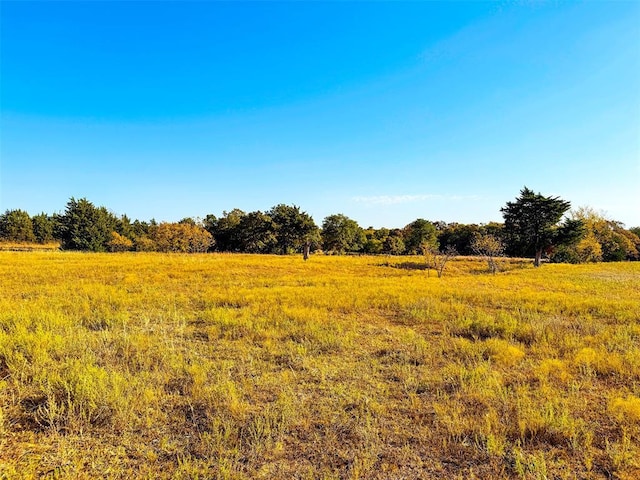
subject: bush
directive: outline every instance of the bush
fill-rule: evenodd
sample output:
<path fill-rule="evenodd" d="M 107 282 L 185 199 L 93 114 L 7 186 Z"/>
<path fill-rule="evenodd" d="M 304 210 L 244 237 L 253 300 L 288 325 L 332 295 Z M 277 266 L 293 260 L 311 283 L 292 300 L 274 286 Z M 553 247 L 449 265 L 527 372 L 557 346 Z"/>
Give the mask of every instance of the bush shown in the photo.
<path fill-rule="evenodd" d="M 108 244 L 109 251 L 114 252 L 122 252 L 131 250 L 133 246 L 133 242 L 128 238 L 121 235 L 114 231 L 111 234 L 111 239 Z"/>

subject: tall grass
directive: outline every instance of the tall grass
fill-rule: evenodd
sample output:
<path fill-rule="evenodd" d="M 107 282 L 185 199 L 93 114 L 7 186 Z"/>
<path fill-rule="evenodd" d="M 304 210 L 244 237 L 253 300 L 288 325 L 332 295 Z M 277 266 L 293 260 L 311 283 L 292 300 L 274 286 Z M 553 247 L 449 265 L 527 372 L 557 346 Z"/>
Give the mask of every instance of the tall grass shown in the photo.
<path fill-rule="evenodd" d="M 513 260 L 496 275 L 487 275 L 481 261 L 455 259 L 440 279 L 420 268 L 421 259 L 313 256 L 307 263 L 296 257 L 236 255 L 94 254 L 52 252 L 0 252 L 0 478 L 332 478 L 341 479 L 372 478 L 636 478 L 640 477 L 640 264 L 546 265 L 538 270 Z"/>

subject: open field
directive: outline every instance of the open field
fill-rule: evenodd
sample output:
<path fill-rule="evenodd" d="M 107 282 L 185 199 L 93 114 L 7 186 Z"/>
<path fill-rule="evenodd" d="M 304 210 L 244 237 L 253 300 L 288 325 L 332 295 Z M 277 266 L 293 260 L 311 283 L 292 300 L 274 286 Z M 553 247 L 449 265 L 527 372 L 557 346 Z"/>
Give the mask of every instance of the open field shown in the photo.
<path fill-rule="evenodd" d="M 300 257 L 235 255 L 91 254 L 52 252 L 0 252 L 0 478 L 213 478 L 228 479 L 261 478 L 340 479 L 495 478 L 640 478 L 640 263 L 584 265 L 545 265 L 539 269 L 515 261 L 502 265 L 506 270 L 492 277 L 480 261 L 457 259 L 448 264 L 443 279 L 420 268 L 422 258 L 312 256 L 306 264 Z"/>

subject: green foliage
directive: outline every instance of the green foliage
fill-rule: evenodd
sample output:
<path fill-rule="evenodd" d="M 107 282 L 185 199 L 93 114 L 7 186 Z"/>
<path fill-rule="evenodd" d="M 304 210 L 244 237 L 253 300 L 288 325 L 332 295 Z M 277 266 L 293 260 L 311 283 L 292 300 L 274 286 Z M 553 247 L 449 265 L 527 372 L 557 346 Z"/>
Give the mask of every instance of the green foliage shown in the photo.
<path fill-rule="evenodd" d="M 555 197 L 543 197 L 524 186 L 519 197 L 501 209 L 506 223 L 467 224 L 432 222 L 419 218 L 402 229 L 372 228 L 362 229 L 356 221 L 342 214 L 329 215 L 324 219 L 322 233 L 311 217 L 297 206 L 280 204 L 265 212 L 257 211 L 246 213 L 239 209 L 224 211 L 222 216 L 208 215 L 201 221 L 197 218 L 186 217 L 175 224 L 159 225 L 153 218 L 149 221 L 132 220 L 125 215 L 117 217 L 103 207 L 97 207 L 86 199 L 70 199 L 63 214 L 40 214 L 33 217 L 23 210 L 8 210 L 0 216 L 0 239 L 6 242 L 49 242 L 60 239 L 62 248 L 89 251 L 158 251 L 173 252 L 216 251 L 273 254 L 305 251 L 305 258 L 308 253 L 321 248 L 328 252 L 357 252 L 369 254 L 411 255 L 452 249 L 462 255 L 478 254 L 485 257 L 491 270 L 496 266 L 492 257 L 474 239 L 487 236 L 504 245 L 507 253 L 513 256 L 535 256 L 535 266 L 539 265 L 542 254 L 548 254 L 551 261 L 575 263 L 609 261 L 640 260 L 640 227 L 625 230 L 624 225 L 584 206 L 560 222 L 570 203 Z"/>
<path fill-rule="evenodd" d="M 570 207 L 570 202 L 563 200 L 558 197 L 546 197 L 529 189 L 524 187 L 514 202 L 507 202 L 506 206 L 501 209 L 505 221 L 504 226 L 508 250 L 511 254 L 523 256 L 535 254 L 534 266 L 539 266 L 542 253 L 553 246 L 565 244 L 579 235 L 578 231 L 580 224 L 576 222 L 565 222 L 562 228 L 558 225 L 562 217 Z"/>
<path fill-rule="evenodd" d="M 49 216 L 43 212 L 43 213 L 36 215 L 32 217 L 33 231 L 36 241 L 40 243 L 52 242 L 55 238 L 56 223 L 54 217 Z"/>
<path fill-rule="evenodd" d="M 479 233 L 480 229 L 477 225 L 473 224 L 468 225 L 455 223 L 451 223 L 438 232 L 438 240 L 440 248 L 444 249 L 448 247 L 453 247 L 462 255 L 470 255 L 474 253 L 472 247 L 472 241 L 475 235 Z"/>
<path fill-rule="evenodd" d="M 434 248 L 438 248 L 437 231 L 433 223 L 423 219 L 418 219 L 404 227 L 404 241 L 407 253 L 412 254 L 420 254 L 425 247 Z"/>
<path fill-rule="evenodd" d="M 383 253 L 390 255 L 400 255 L 404 254 L 406 250 L 405 243 L 401 236 L 398 234 L 391 234 L 387 236 L 383 243 Z"/>
<path fill-rule="evenodd" d="M 295 205 L 291 206 L 280 204 L 273 207 L 268 213 L 275 225 L 275 233 L 277 245 L 280 253 L 285 254 L 295 251 L 300 251 L 305 244 L 317 241 L 318 229 L 312 217 L 305 212 L 300 211 L 299 207 Z"/>
<path fill-rule="evenodd" d="M 134 240 L 136 236 L 135 227 L 127 215 L 123 215 L 118 219 L 116 219 L 116 232 L 124 237 L 125 237 L 132 241 Z"/>
<path fill-rule="evenodd" d="M 364 232 L 357 222 L 342 214 L 334 214 L 326 217 L 323 222 L 322 229 L 322 238 L 323 248 L 324 252 L 333 251 L 340 253 L 361 251 L 366 240 Z M 380 243 L 380 251 L 382 246 Z"/>
<path fill-rule="evenodd" d="M 363 231 L 364 235 L 364 243 L 362 247 L 363 253 L 368 254 L 379 254 L 383 253 L 383 240 L 388 234 L 388 230 L 384 229 L 376 230 L 371 227 L 367 228 L 369 229 Z M 382 231 L 386 231 L 384 237 L 383 235 L 381 239 L 378 235 Z"/>
<path fill-rule="evenodd" d="M 236 252 L 240 251 L 240 245 L 241 241 L 240 236 L 240 224 L 245 216 L 245 212 L 239 209 L 234 209 L 230 212 L 224 211 L 222 217 L 218 219 L 212 215 L 208 215 L 205 219 L 205 227 L 213 236 L 217 250 L 222 251 Z"/>
<path fill-rule="evenodd" d="M 270 253 L 274 251 L 277 241 L 275 233 L 275 225 L 272 218 L 268 215 L 259 211 L 249 213 L 241 218 L 236 236 L 238 241 L 238 250 L 249 253 Z"/>
<path fill-rule="evenodd" d="M 116 230 L 117 218 L 103 207 L 96 208 L 91 202 L 84 198 L 76 200 L 72 197 L 67 204 L 65 212 L 61 219 L 61 235 L 62 245 L 64 249 L 102 252 L 108 250 L 108 243 L 112 240 L 111 233 Z"/>
<path fill-rule="evenodd" d="M 25 211 L 17 209 L 18 210 L 7 210 L 4 214 L 0 216 L 0 238 L 6 241 L 21 242 L 32 242 L 36 240 L 33 230 L 33 225 L 32 220 L 28 213 Z"/>
<path fill-rule="evenodd" d="M 637 260 L 639 258 L 640 238 L 630 230 L 625 230 L 620 223 L 610 219 L 588 207 L 581 207 L 572 212 L 572 222 L 579 222 L 583 226 L 584 234 L 578 241 L 570 244 L 565 248 L 554 254 L 553 260 L 575 263 L 610 261 Z"/>
<path fill-rule="evenodd" d="M 366 254 L 380 254 L 384 253 L 384 244 L 390 233 L 390 230 L 386 228 L 375 229 L 370 227 L 363 231 L 363 239 L 364 241 L 361 251 Z"/>

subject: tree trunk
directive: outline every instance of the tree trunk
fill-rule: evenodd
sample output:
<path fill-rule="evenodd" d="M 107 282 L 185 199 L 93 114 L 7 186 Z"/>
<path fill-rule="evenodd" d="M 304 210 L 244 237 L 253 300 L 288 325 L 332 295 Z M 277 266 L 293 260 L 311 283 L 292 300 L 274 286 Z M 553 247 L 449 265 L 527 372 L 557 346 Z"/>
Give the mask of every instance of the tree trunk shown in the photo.
<path fill-rule="evenodd" d="M 306 242 L 303 248 L 303 258 L 305 261 L 309 258 L 310 248 L 310 242 Z"/>
<path fill-rule="evenodd" d="M 542 254 L 542 249 L 538 249 L 537 251 L 536 249 L 534 264 L 535 267 L 539 267 L 540 265 L 541 258 Z"/>

